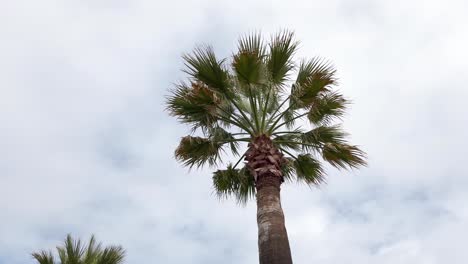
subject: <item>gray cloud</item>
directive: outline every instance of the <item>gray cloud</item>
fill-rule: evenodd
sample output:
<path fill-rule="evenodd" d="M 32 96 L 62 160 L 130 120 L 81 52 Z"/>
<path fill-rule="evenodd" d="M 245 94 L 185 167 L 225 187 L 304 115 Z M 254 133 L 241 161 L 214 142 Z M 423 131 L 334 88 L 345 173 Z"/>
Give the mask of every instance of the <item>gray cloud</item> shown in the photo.
<path fill-rule="evenodd" d="M 172 154 L 179 138 L 189 130 L 163 112 L 163 98 L 171 84 L 184 77 L 180 55 L 191 50 L 198 43 L 212 43 L 220 54 L 229 55 L 239 34 L 259 29 L 267 34 L 281 28 L 293 28 L 302 42 L 299 57 L 319 55 L 331 59 L 338 67 L 342 91 L 355 102 L 344 123 L 355 143 L 362 145 L 369 153 L 370 167 L 361 171 L 347 172 L 329 169 L 328 184 L 314 189 L 294 184 L 283 187 L 283 201 L 294 258 L 296 263 L 463 263 L 468 254 L 462 247 L 467 242 L 460 232 L 468 227 L 466 166 L 468 121 L 463 99 L 468 96 L 465 71 L 468 40 L 463 12 L 468 7 L 463 1 L 330 1 L 326 3 L 293 1 L 224 2 L 206 1 L 196 3 L 139 1 L 13 1 L 3 4 L 0 13 L 0 209 L 0 264 L 32 263 L 29 253 L 34 250 L 54 247 L 69 231 L 83 238 L 94 232 L 105 243 L 121 243 L 128 250 L 128 263 L 255 263 L 257 259 L 255 204 L 243 208 L 230 201 L 219 202 L 212 193 L 210 169 L 188 171 L 175 162 Z"/>

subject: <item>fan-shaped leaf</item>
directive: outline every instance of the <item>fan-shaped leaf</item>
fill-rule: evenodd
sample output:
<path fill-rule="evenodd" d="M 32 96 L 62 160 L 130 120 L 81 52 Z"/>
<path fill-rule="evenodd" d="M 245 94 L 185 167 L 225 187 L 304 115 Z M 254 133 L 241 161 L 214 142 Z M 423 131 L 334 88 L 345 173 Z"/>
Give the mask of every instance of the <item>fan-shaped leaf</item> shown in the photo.
<path fill-rule="evenodd" d="M 213 184 L 218 197 L 223 198 L 230 196 L 234 196 L 239 204 L 245 204 L 248 200 L 250 198 L 254 197 L 255 193 L 255 185 L 253 177 L 250 176 L 245 168 L 239 169 L 234 169 L 230 164 L 226 170 L 219 170 L 213 173 Z"/>
<path fill-rule="evenodd" d="M 298 44 L 294 39 L 294 32 L 284 31 L 274 36 L 270 44 L 270 48 L 267 60 L 267 67 L 271 78 L 273 83 L 278 85 L 282 85 L 287 78 L 289 73 L 294 67 L 292 60 L 293 55 L 296 51 Z"/>
<path fill-rule="evenodd" d="M 238 49 L 238 53 L 233 56 L 233 68 L 236 73 L 238 80 L 243 83 L 250 84 L 256 84 L 261 82 L 263 77 L 264 67 L 263 61 L 265 54 L 265 48 L 260 35 L 258 34 L 252 34 L 252 35 L 244 37 L 239 40 Z"/>
<path fill-rule="evenodd" d="M 192 83 L 192 85 L 188 86 L 184 84 L 178 85 L 175 90 L 173 90 L 167 101 L 167 108 L 172 115 L 178 117 L 180 121 L 193 125 L 194 129 L 200 127 L 204 128 L 209 127 L 218 121 L 218 107 L 222 107 L 222 101 L 216 94 L 201 83 Z"/>
<path fill-rule="evenodd" d="M 315 159 L 309 154 L 300 154 L 294 162 L 294 165 L 296 173 L 297 179 L 302 181 L 310 185 L 316 185 L 324 181 L 324 174 L 323 170 L 319 161 Z"/>
<path fill-rule="evenodd" d="M 320 149 L 323 144 L 328 143 L 336 143 L 341 144 L 346 142 L 344 138 L 348 135 L 338 126 L 319 126 L 301 135 L 301 142 L 308 145 L 303 145 L 303 150 L 311 150 L 316 151 Z"/>
<path fill-rule="evenodd" d="M 193 167 L 195 165 L 198 167 L 202 166 L 207 163 L 211 166 L 215 165 L 219 158 L 222 143 L 215 142 L 207 138 L 187 136 L 182 138 L 180 143 L 175 152 L 175 157 L 179 160 L 184 163 L 185 166 Z"/>
<path fill-rule="evenodd" d="M 328 143 L 323 146 L 322 152 L 322 156 L 324 160 L 325 160 L 335 167 L 347 169 L 348 168 L 356 168 L 360 166 L 366 166 L 365 157 L 366 159 L 366 154 L 356 146 L 344 144 Z"/>
<path fill-rule="evenodd" d="M 336 78 L 334 77 L 336 70 L 331 65 L 331 64 L 319 58 L 315 58 L 307 62 L 303 61 L 300 66 L 296 82 L 293 86 L 292 93 L 293 100 L 296 108 L 308 107 L 315 102 L 317 96 L 321 93 L 329 91 L 330 86 L 336 84 Z"/>
<path fill-rule="evenodd" d="M 45 251 L 41 251 L 37 253 L 32 253 L 33 258 L 36 259 L 39 264 L 53 264 L 55 263 L 54 260 L 52 253 L 53 252 Z"/>
<path fill-rule="evenodd" d="M 230 90 L 229 79 L 229 75 L 227 71 L 223 66 L 223 61 L 218 61 L 213 50 L 211 46 L 200 46 L 193 51 L 193 54 L 187 54 L 183 56 L 186 65 L 188 69 L 186 72 L 192 76 L 195 80 L 200 81 L 209 86 L 213 90 L 219 93 L 224 96 L 232 96 L 232 91 Z"/>
<path fill-rule="evenodd" d="M 314 124 L 327 124 L 331 122 L 335 118 L 340 118 L 345 112 L 346 108 L 349 103 L 341 94 L 333 92 L 334 93 L 327 93 L 321 96 L 314 101 L 311 106 L 308 115 L 308 119 Z"/>

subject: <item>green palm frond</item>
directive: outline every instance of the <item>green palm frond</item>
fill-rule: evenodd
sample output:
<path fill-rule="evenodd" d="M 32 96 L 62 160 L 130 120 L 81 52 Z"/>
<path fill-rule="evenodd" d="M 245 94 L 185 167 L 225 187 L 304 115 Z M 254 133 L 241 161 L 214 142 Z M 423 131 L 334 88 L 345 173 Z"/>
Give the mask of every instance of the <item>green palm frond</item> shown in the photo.
<path fill-rule="evenodd" d="M 341 168 L 345 169 L 350 168 L 350 169 L 354 168 L 358 168 L 360 166 L 366 166 L 367 164 L 365 160 L 367 155 L 360 149 L 356 146 L 346 144 L 330 143 L 326 143 L 322 150 L 322 158 L 333 166 L 337 168 Z"/>
<path fill-rule="evenodd" d="M 324 181 L 324 177 L 325 175 L 321 165 L 319 161 L 313 158 L 311 154 L 302 154 L 297 156 L 293 163 L 296 174 L 298 180 L 303 182 L 309 185 L 317 185 Z"/>
<path fill-rule="evenodd" d="M 284 124 L 285 125 L 287 129 L 291 129 L 295 127 L 295 123 L 297 119 L 296 117 L 300 115 L 292 108 L 287 108 L 289 109 L 284 110 L 282 118 L 283 118 Z"/>
<path fill-rule="evenodd" d="M 99 258 L 102 250 L 102 246 L 101 243 L 97 243 L 95 238 L 94 235 L 92 235 L 88 244 L 88 246 L 84 256 L 84 263 L 95 263 Z"/>
<path fill-rule="evenodd" d="M 96 262 L 96 264 L 119 264 L 123 263 L 125 252 L 123 248 L 119 246 L 110 246 L 103 250 L 99 258 Z"/>
<path fill-rule="evenodd" d="M 211 166 L 215 165 L 219 160 L 222 143 L 213 141 L 208 138 L 186 136 L 181 139 L 181 141 L 175 152 L 175 157 L 185 165 L 191 168 L 194 166 L 200 167 L 207 163 Z"/>
<path fill-rule="evenodd" d="M 175 156 L 179 161 L 183 162 L 185 166 L 193 167 L 194 166 L 200 167 L 206 164 L 213 166 L 220 161 L 220 155 L 223 149 L 223 145 L 229 144 L 231 151 L 236 155 L 238 155 L 239 142 L 247 142 L 251 139 L 247 138 L 236 138 L 230 133 L 220 127 L 214 127 L 205 131 L 206 138 L 193 136 L 186 136 L 182 138 L 180 143 L 175 152 Z"/>
<path fill-rule="evenodd" d="M 273 140 L 273 142 L 277 147 L 285 149 L 289 149 L 293 150 L 298 151 L 301 149 L 301 142 L 300 133 L 286 133 L 284 134 L 278 135 L 277 134 Z"/>
<path fill-rule="evenodd" d="M 225 142 L 230 145 L 231 152 L 237 156 L 238 155 L 239 155 L 238 151 L 239 147 L 239 141 L 230 133 L 224 129 L 220 127 L 215 127 L 211 129 L 210 128 L 208 136 L 210 137 L 213 142 L 218 142 L 222 143 Z"/>
<path fill-rule="evenodd" d="M 222 106 L 222 100 L 211 90 L 206 86 L 200 83 L 193 83 L 189 86 L 186 84 L 179 84 L 168 98 L 167 103 L 167 108 L 171 115 L 178 117 L 179 120 L 184 123 L 188 123 L 192 125 L 194 129 L 210 127 L 219 120 L 218 114 L 219 110 Z M 229 110 L 225 108 L 227 112 Z"/>
<path fill-rule="evenodd" d="M 67 255 L 66 256 L 67 260 L 67 264 L 80 264 L 80 260 L 84 254 L 85 252 L 84 246 L 83 248 L 80 240 L 75 240 L 70 236 L 72 235 L 67 235 L 67 237 L 62 248 L 64 253 L 61 254 Z"/>
<path fill-rule="evenodd" d="M 275 89 L 272 89 L 269 95 L 267 93 L 267 95 L 269 99 L 264 101 L 266 102 L 265 105 L 266 113 L 268 114 L 272 114 L 275 110 L 279 108 L 280 95 L 279 94 Z"/>
<path fill-rule="evenodd" d="M 302 61 L 298 73 L 296 81 L 292 88 L 292 99 L 295 105 L 294 108 L 307 107 L 314 103 L 317 96 L 321 93 L 327 92 L 332 85 L 336 84 L 337 80 L 335 76 L 336 70 L 332 67 L 330 63 L 319 58 L 315 58 L 309 61 Z"/>
<path fill-rule="evenodd" d="M 286 81 L 290 71 L 294 68 L 294 64 L 292 60 L 298 46 L 298 42 L 294 41 L 294 33 L 289 31 L 284 31 L 279 33 L 273 37 L 269 46 L 270 48 L 267 60 L 267 67 L 271 78 L 273 83 L 277 85 L 282 85 Z"/>
<path fill-rule="evenodd" d="M 223 67 L 224 60 L 218 60 L 211 46 L 200 46 L 194 50 L 192 54 L 187 54 L 183 56 L 187 68 L 186 72 L 194 78 L 195 80 L 200 81 L 209 86 L 210 88 L 224 96 L 232 96 L 232 92 L 230 89 L 230 80 L 228 71 Z"/>
<path fill-rule="evenodd" d="M 233 61 L 232 65 L 237 77 L 240 82 L 248 85 L 260 83 L 264 81 L 264 71 L 265 71 L 263 62 L 265 54 L 265 48 L 260 34 L 253 34 L 248 36 L 244 37 L 239 40 L 238 49 L 238 53 L 233 56 Z"/>
<path fill-rule="evenodd" d="M 301 137 L 301 141 L 304 150 L 311 150 L 316 151 L 320 148 L 326 143 L 332 143 L 341 144 L 346 143 L 345 138 L 348 134 L 343 131 L 338 124 L 334 126 L 320 126 L 302 134 Z"/>
<path fill-rule="evenodd" d="M 284 157 L 285 162 L 284 163 L 281 168 L 282 170 L 284 180 L 290 182 L 296 177 L 295 172 L 294 162 L 294 158 L 290 157 Z"/>
<path fill-rule="evenodd" d="M 54 264 L 54 258 L 51 251 L 41 251 L 36 253 L 32 253 L 33 258 L 40 264 Z"/>
<path fill-rule="evenodd" d="M 239 204 L 245 204 L 250 198 L 254 197 L 255 193 L 255 185 L 253 177 L 250 176 L 245 168 L 239 169 L 234 169 L 230 164 L 226 170 L 217 170 L 213 175 L 213 182 L 214 188 L 218 197 L 222 198 L 226 198 L 230 196 L 234 196 Z"/>
<path fill-rule="evenodd" d="M 92 236 L 88 244 L 83 244 L 79 239 L 75 240 L 68 234 L 63 244 L 63 245 L 56 247 L 60 261 L 60 264 L 122 264 L 125 256 L 125 252 L 121 246 L 110 246 L 103 249 L 101 243 L 97 243 L 94 236 Z M 37 260 L 39 264 L 52 264 L 56 263 L 53 256 L 52 252 L 48 251 L 39 251 L 41 252 L 32 253 L 33 258 Z"/>
<path fill-rule="evenodd" d="M 317 125 L 328 124 L 336 118 L 341 118 L 345 111 L 349 101 L 340 94 L 336 92 L 331 92 L 322 95 L 313 102 L 307 115 L 310 122 Z"/>

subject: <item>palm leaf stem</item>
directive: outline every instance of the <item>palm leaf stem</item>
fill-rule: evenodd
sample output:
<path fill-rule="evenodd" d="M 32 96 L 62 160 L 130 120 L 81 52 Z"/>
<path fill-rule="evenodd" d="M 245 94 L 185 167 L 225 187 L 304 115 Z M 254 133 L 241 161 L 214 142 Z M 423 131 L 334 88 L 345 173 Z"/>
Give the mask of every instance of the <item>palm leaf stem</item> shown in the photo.
<path fill-rule="evenodd" d="M 254 125 L 250 122 L 248 117 L 246 115 L 241 109 L 237 103 L 230 97 L 227 97 L 227 98 L 236 108 L 244 118 L 247 123 L 252 127 L 254 133 L 255 131 L 256 133 Z"/>
<path fill-rule="evenodd" d="M 237 139 L 225 140 L 215 141 L 218 143 L 222 143 L 237 142 L 250 142 L 251 140 L 251 138 L 235 138 Z"/>
<path fill-rule="evenodd" d="M 253 132 L 245 126 L 244 126 L 241 124 L 234 121 L 223 116 L 218 116 L 220 120 L 225 121 L 223 122 L 229 123 L 238 127 L 244 130 L 249 133 L 249 134 L 253 136 Z"/>
<path fill-rule="evenodd" d="M 258 114 L 256 104 L 256 96 L 253 95 L 251 90 L 251 86 L 250 83 L 248 87 L 249 89 L 249 99 L 253 114 L 253 116 L 256 128 L 257 129 L 256 132 L 259 132 L 260 128 L 260 126 L 258 118 Z"/>
<path fill-rule="evenodd" d="M 239 159 L 233 167 L 234 170 L 237 166 L 242 160 L 245 156 L 247 154 L 244 153 Z"/>
<path fill-rule="evenodd" d="M 231 135 L 234 135 L 232 136 L 237 135 L 252 135 L 250 133 L 246 133 L 242 132 L 240 133 L 231 133 Z"/>
<path fill-rule="evenodd" d="M 222 120 L 229 123 L 236 125 L 240 128 L 243 129 L 251 135 L 253 135 L 253 131 L 249 130 L 246 126 L 243 125 L 240 119 L 240 116 L 238 116 L 234 113 L 230 113 L 224 109 L 218 106 L 215 107 L 228 115 L 228 116 L 224 116 L 220 115 L 219 117 L 224 119 L 220 119 Z M 231 120 L 229 116 L 232 116 L 231 117 L 234 121 Z M 231 121 L 226 121 L 226 119 L 229 120 Z M 251 123 L 249 122 L 248 122 L 249 124 Z"/>
<path fill-rule="evenodd" d="M 278 132 L 275 132 L 270 135 L 288 134 L 302 134 L 302 132 L 294 131 L 282 131 Z"/>
<path fill-rule="evenodd" d="M 310 113 L 307 112 L 305 113 L 295 117 L 290 120 L 288 120 L 280 124 L 281 125 L 273 126 L 281 119 L 276 120 L 275 124 L 273 124 L 272 129 L 271 128 L 270 133 L 275 130 L 291 122 L 292 122 L 292 121 L 307 115 Z M 283 113 L 285 113 L 284 111 Z"/>
<path fill-rule="evenodd" d="M 285 97 L 285 99 L 273 113 L 270 117 L 267 123 L 269 123 L 277 117 L 275 116 L 284 104 L 288 101 L 291 96 L 290 94 L 286 99 Z M 281 117 L 283 113 L 281 113 L 280 115 Z"/>
<path fill-rule="evenodd" d="M 279 149 L 287 154 L 296 160 L 298 160 L 298 158 L 294 155 L 289 152 L 283 148 L 279 147 Z"/>
<path fill-rule="evenodd" d="M 317 148 L 322 146 L 320 145 L 316 145 L 305 143 L 293 141 L 274 141 L 278 143 L 294 144 L 313 147 Z"/>
<path fill-rule="evenodd" d="M 265 121 L 267 113 L 269 100 L 271 92 L 272 88 L 271 90 L 271 84 L 269 87 L 268 95 L 267 93 L 266 104 L 265 102 L 262 116 L 261 126 L 261 130 L 264 131 L 265 127 Z"/>

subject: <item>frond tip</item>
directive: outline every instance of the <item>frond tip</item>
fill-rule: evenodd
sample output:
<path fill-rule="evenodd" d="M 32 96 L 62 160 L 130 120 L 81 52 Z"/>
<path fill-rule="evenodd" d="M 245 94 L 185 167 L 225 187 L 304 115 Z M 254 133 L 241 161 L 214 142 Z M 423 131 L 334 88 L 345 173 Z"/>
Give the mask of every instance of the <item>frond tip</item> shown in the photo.
<path fill-rule="evenodd" d="M 270 45 L 270 50 L 267 61 L 267 66 L 274 84 L 281 84 L 285 82 L 290 72 L 294 67 L 292 59 L 296 51 L 298 46 L 298 42 L 294 40 L 294 33 L 290 31 L 282 31 L 272 38 Z"/>
<path fill-rule="evenodd" d="M 32 253 L 33 258 L 40 264 L 54 264 L 54 258 L 51 251 L 43 251 Z"/>
<path fill-rule="evenodd" d="M 350 168 L 350 169 L 354 168 L 358 168 L 360 166 L 367 166 L 366 160 L 366 156 L 365 152 L 360 149 L 356 146 L 346 144 L 328 143 L 323 146 L 322 152 L 322 158 L 333 166 L 337 168 L 341 168 L 345 169 Z"/>

